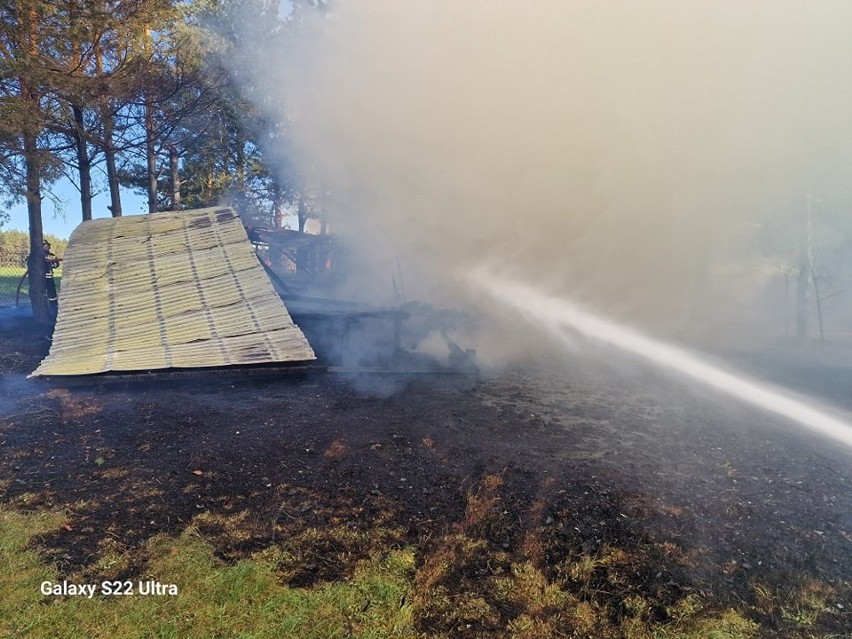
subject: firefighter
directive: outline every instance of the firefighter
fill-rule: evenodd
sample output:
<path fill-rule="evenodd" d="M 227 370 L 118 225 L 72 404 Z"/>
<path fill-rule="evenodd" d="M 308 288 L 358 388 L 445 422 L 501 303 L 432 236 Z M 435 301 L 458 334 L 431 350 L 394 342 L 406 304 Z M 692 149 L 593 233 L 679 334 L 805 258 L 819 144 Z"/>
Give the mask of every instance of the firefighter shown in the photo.
<path fill-rule="evenodd" d="M 58 312 L 58 308 L 57 291 L 54 279 L 53 270 L 59 266 L 60 259 L 51 251 L 51 244 L 45 239 L 43 245 L 45 276 L 45 287 L 51 311 L 55 317 Z"/>

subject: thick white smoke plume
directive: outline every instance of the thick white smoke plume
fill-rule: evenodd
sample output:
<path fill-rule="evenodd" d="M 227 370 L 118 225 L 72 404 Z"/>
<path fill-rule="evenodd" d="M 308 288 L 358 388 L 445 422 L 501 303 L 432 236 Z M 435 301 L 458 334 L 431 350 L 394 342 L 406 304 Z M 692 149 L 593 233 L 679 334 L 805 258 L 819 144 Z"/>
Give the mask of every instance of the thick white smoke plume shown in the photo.
<path fill-rule="evenodd" d="M 325 207 L 333 228 L 357 243 L 366 261 L 361 280 L 378 293 L 391 291 L 390 275 L 401 258 L 410 294 L 438 302 L 457 301 L 459 274 L 486 256 L 524 278 L 573 295 L 614 316 L 653 326 L 656 333 L 749 330 L 748 335 L 782 333 L 793 284 L 800 218 L 810 209 L 813 248 L 825 291 L 852 284 L 849 235 L 852 174 L 852 4 L 847 2 L 612 2 L 547 0 L 525 3 L 496 0 L 363 0 L 334 4 L 321 15 L 299 14 L 299 21 L 266 43 L 251 42 L 254 59 L 241 61 L 240 70 L 270 116 L 289 124 L 287 137 L 306 187 L 327 193 Z M 826 313 L 840 326 L 847 318 L 838 309 L 849 305 L 840 295 Z"/>

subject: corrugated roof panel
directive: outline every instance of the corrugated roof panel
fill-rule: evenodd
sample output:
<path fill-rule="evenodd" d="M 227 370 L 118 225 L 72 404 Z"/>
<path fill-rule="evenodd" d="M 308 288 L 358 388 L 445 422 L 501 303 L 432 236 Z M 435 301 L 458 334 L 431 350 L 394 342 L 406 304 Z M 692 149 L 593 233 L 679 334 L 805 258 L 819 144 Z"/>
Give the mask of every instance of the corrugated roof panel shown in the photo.
<path fill-rule="evenodd" d="M 312 360 L 316 358 L 304 335 L 295 324 L 259 264 L 235 211 L 225 207 L 85 221 L 73 232 L 65 253 L 58 319 L 50 352 L 32 376 L 84 375 L 103 372 L 206 367 Z"/>

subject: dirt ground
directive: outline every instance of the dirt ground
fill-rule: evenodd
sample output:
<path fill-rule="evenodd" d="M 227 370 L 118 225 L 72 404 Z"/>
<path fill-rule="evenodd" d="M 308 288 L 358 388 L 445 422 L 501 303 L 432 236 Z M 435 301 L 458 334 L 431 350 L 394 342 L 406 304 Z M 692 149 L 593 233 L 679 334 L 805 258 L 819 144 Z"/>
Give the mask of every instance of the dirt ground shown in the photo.
<path fill-rule="evenodd" d="M 576 594 L 619 616 L 638 595 L 648 602 L 647 618 L 664 623 L 672 619 L 672 606 L 690 595 L 716 611 L 735 608 L 758 623 L 764 636 L 850 636 L 852 632 L 852 453 L 775 418 L 636 365 L 606 369 L 591 363 L 541 363 L 483 373 L 479 379 L 434 376 L 409 380 L 395 393 L 371 393 L 331 374 L 261 380 L 237 378 L 65 388 L 24 378 L 47 351 L 48 341 L 17 315 L 0 315 L 0 474 L 3 503 L 18 508 L 67 509 L 70 525 L 38 542 L 66 576 L 102 571 L 105 552 L 135 558 L 134 550 L 156 533 L 177 534 L 192 524 L 227 562 L 296 538 L 304 541 L 295 562 L 282 570 L 282 580 L 300 586 L 347 577 L 355 561 L 390 547 L 413 546 L 423 566 L 436 556 L 452 556 L 447 540 L 460 531 L 483 542 L 432 579 L 424 571 L 420 586 L 439 586 L 449 598 L 477 592 L 492 613 L 468 619 L 420 606 L 417 627 L 436 636 L 493 636 L 521 611 L 490 593 L 486 577 L 527 561 L 555 582 L 572 583 L 561 571 L 585 557 L 595 559 Z M 844 369 L 784 368 L 772 361 L 776 377 L 852 411 L 852 372 Z M 124 575 L 144 571 L 143 558 L 120 566 Z M 805 590 L 819 601 L 806 604 Z M 354 534 L 321 534 L 344 529 Z"/>

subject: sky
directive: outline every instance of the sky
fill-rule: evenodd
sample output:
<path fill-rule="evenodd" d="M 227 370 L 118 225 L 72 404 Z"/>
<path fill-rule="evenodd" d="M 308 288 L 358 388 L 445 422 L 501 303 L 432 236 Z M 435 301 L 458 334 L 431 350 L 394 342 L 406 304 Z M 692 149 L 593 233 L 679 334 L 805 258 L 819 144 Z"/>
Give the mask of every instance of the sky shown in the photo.
<path fill-rule="evenodd" d="M 60 208 L 49 198 L 43 198 L 42 209 L 43 228 L 44 233 L 67 239 L 81 221 L 79 192 L 66 178 L 55 184 L 52 188 L 53 193 L 61 202 Z M 0 225 L 0 230 L 14 229 L 28 232 L 28 218 L 26 205 L 22 203 L 9 208 L 9 220 Z M 122 193 L 122 207 L 126 215 L 142 213 L 147 212 L 147 197 L 126 189 Z M 110 217 L 108 207 L 110 200 L 109 195 L 106 191 L 96 196 L 93 201 L 93 218 Z"/>

